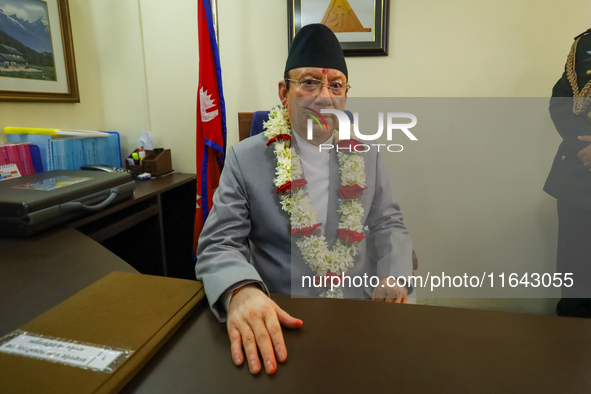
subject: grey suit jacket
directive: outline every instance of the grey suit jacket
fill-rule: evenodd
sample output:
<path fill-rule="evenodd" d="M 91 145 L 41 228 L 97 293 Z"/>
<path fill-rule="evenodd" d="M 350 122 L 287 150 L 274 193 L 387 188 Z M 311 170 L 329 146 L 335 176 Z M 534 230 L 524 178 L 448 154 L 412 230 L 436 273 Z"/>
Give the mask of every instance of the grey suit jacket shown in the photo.
<path fill-rule="evenodd" d="M 197 279 L 203 281 L 208 300 L 213 311 L 220 321 L 224 321 L 226 316 L 225 306 L 218 302 L 224 291 L 237 283 L 247 280 L 260 281 L 266 292 L 290 293 L 296 296 L 319 296 L 319 289 L 301 287 L 302 275 L 314 275 L 311 269 L 305 264 L 290 232 L 289 216 L 281 209 L 280 198 L 273 183 L 276 161 L 272 149 L 266 146 L 267 139 L 260 134 L 249 138 L 229 148 L 218 188 L 213 196 L 213 206 L 198 241 L 196 272 Z M 364 153 L 367 187 L 361 198 L 365 213 L 363 224 L 369 227 L 364 240 L 360 242 L 354 266 L 347 271 L 347 276 L 407 276 L 412 274 L 412 246 L 409 233 L 403 222 L 403 216 L 391 190 L 386 171 L 378 152 L 374 150 Z M 325 235 L 329 246 L 334 243 L 340 218 L 336 211 L 338 206 L 338 189 L 341 185 L 336 152 L 332 150 L 330 160 L 330 174 L 328 216 Z M 363 287 L 343 289 L 345 298 L 370 298 L 373 288 Z"/>

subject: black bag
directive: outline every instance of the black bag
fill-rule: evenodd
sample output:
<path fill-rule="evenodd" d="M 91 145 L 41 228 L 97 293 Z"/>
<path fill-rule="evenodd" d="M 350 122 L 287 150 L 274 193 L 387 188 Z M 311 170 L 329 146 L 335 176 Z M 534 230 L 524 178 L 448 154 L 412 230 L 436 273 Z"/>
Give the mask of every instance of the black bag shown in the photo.
<path fill-rule="evenodd" d="M 118 172 L 56 170 L 17 178 L 0 181 L 0 236 L 27 236 L 68 221 L 90 212 L 94 212 L 102 209 L 113 203 L 133 196 L 135 184 L 130 174 Z"/>

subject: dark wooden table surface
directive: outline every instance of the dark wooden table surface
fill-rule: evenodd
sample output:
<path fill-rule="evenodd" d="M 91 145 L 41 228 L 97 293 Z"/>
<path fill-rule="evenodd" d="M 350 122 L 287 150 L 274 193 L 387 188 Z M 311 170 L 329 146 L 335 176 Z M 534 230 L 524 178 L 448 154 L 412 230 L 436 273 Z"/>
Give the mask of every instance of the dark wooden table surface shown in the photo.
<path fill-rule="evenodd" d="M 302 329 L 284 331 L 289 357 L 285 364 L 280 364 L 275 375 L 269 376 L 263 373 L 252 376 L 246 366 L 237 367 L 232 364 L 225 326 L 217 322 L 206 305 L 202 306 L 124 389 L 122 393 L 282 393 L 491 393 L 591 393 L 591 320 L 414 305 L 389 304 L 350 300 L 310 299 L 294 299 L 284 295 L 275 295 L 275 301 L 294 316 L 305 320 Z"/>
<path fill-rule="evenodd" d="M 0 337 L 22 326 L 113 271 L 137 272 L 125 262 L 96 242 L 72 228 L 62 228 L 55 231 L 48 231 L 30 238 L 0 238 Z"/>
<path fill-rule="evenodd" d="M 283 295 L 274 295 L 275 301 L 293 315 L 304 320 L 304 326 L 298 330 L 285 330 L 285 338 L 289 354 L 287 363 L 280 365 L 276 374 L 271 376 L 261 373 L 253 377 L 246 366 L 237 367 L 232 363 L 225 326 L 216 321 L 205 302 L 197 310 L 121 392 L 130 394 L 169 393 L 367 393 L 371 392 L 420 393 L 591 393 L 591 320 L 414 305 L 386 304 L 352 300 L 296 299 Z M 26 239 L 0 238 L 0 336 L 13 331 L 113 271 L 135 272 L 133 268 L 99 244 L 73 228 L 63 227 Z M 137 197 L 142 199 L 151 192 L 140 190 Z M 174 184 L 175 178 L 160 182 Z"/>

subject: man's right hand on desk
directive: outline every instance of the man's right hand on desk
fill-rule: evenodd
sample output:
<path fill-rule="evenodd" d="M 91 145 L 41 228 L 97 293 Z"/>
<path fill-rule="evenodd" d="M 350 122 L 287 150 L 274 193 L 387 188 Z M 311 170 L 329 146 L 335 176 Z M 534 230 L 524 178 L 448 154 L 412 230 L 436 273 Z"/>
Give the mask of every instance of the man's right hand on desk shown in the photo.
<path fill-rule="evenodd" d="M 240 289 L 231 299 L 227 313 L 227 329 L 231 344 L 231 352 L 233 360 L 236 365 L 242 365 L 244 358 L 242 347 L 244 347 L 250 372 L 255 375 L 261 368 L 258 349 L 262 356 L 267 374 L 275 373 L 277 366 L 277 361 L 284 362 L 288 356 L 282 333 L 281 325 L 294 329 L 302 326 L 303 321 L 293 317 L 283 310 L 273 301 L 255 284 L 249 284 Z"/>

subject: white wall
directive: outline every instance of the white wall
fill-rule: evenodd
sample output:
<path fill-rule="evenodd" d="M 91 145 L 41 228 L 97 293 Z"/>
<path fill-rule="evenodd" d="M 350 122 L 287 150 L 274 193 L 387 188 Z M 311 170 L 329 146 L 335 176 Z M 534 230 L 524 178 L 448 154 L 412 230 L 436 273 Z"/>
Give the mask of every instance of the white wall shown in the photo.
<path fill-rule="evenodd" d="M 111 0 L 91 1 L 87 0 L 90 7 L 89 16 L 94 22 L 92 24 L 96 50 L 99 55 L 97 67 L 100 71 L 103 94 L 103 105 L 104 129 L 121 132 L 122 137 L 122 154 L 125 155 L 136 148 L 136 139 L 142 131 L 149 131 L 149 115 L 147 103 L 146 81 L 138 5 L 135 0 Z"/>
<path fill-rule="evenodd" d="M 419 141 L 410 141 L 400 133 L 393 142 L 402 144 L 405 149 L 400 153 L 384 153 L 383 157 L 396 196 L 399 201 L 419 259 L 419 274 L 476 275 L 495 273 L 495 292 L 479 289 L 475 294 L 482 297 L 509 297 L 515 289 L 501 287 L 499 274 L 524 273 L 553 273 L 555 269 L 557 231 L 556 200 L 542 191 L 560 140 L 550 120 L 547 98 L 423 98 L 399 100 L 400 106 L 392 105 L 394 111 L 401 107 L 417 116 L 419 122 L 413 130 Z M 495 299 L 471 300 L 454 299 L 450 300 L 422 300 L 429 303 L 507 309 L 512 305 L 506 301 Z M 547 299 L 513 303 L 513 309 L 552 313 L 555 301 Z M 560 296 L 556 288 L 523 288 L 512 296 L 550 298 Z M 430 297 L 429 291 L 417 291 L 418 297 Z"/>
<path fill-rule="evenodd" d="M 177 171 L 195 173 L 195 160 L 196 100 L 198 80 L 197 0 L 178 0 L 164 4 L 161 0 L 138 0 L 140 7 L 145 54 L 146 79 L 149 101 L 151 128 L 155 143 L 172 151 L 173 168 Z"/>

